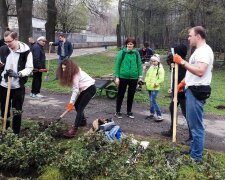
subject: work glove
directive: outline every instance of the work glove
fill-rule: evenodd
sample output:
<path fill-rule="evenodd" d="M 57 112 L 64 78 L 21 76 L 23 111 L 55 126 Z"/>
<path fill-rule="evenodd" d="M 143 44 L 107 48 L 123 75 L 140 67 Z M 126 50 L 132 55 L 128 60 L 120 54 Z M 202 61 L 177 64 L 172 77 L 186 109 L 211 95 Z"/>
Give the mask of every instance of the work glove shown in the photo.
<path fill-rule="evenodd" d="M 176 53 L 173 57 L 173 61 L 177 64 L 181 64 L 181 61 L 184 59 L 180 58 L 182 57 L 177 54 Z"/>
<path fill-rule="evenodd" d="M 185 81 L 183 80 L 178 84 L 177 88 L 178 92 L 183 92 L 183 90 L 185 86 Z"/>
<path fill-rule="evenodd" d="M 142 77 L 139 77 L 138 81 L 138 85 L 144 85 L 144 81 L 143 81 Z"/>
<path fill-rule="evenodd" d="M 22 77 L 22 74 L 21 73 L 17 73 L 11 69 L 7 70 L 6 71 L 6 75 L 8 75 L 10 77 L 19 78 L 17 77 Z"/>
<path fill-rule="evenodd" d="M 153 87 L 156 88 L 157 86 L 156 82 L 155 84 L 154 82 Z"/>
<path fill-rule="evenodd" d="M 73 103 L 68 103 L 67 108 L 68 112 L 71 112 L 72 111 L 74 106 Z"/>

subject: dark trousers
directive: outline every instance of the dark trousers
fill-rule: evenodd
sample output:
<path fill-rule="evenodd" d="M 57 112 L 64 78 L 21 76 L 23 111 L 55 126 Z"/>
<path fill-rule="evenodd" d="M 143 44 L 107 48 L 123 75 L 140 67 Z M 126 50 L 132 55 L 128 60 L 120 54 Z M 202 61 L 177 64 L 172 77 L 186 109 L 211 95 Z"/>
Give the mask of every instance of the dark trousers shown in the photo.
<path fill-rule="evenodd" d="M 178 108 L 179 104 L 183 115 L 185 118 L 186 120 L 186 102 L 185 98 L 178 98 L 177 105 Z M 173 125 L 174 109 L 174 104 L 173 100 L 172 100 L 169 107 L 171 118 L 171 124 L 170 129 L 172 133 L 173 131 Z M 192 137 L 188 122 L 187 122 L 189 133 L 189 138 L 191 139 Z"/>
<path fill-rule="evenodd" d="M 120 112 L 121 110 L 121 108 L 123 100 L 127 87 L 128 85 L 127 102 L 127 112 L 131 112 L 132 110 L 133 99 L 135 94 L 137 85 L 138 79 L 126 79 L 120 78 L 120 82 L 119 82 L 117 98 L 116 103 L 116 112 Z"/>
<path fill-rule="evenodd" d="M 42 72 L 35 72 L 33 73 L 32 88 L 31 93 L 36 94 L 40 93 L 41 86 L 42 82 Z"/>
<path fill-rule="evenodd" d="M 15 89 L 11 89 L 9 102 L 7 118 L 11 117 L 10 116 L 10 109 L 12 105 L 13 115 L 12 122 L 12 127 L 13 131 L 15 134 L 19 134 L 21 125 L 22 112 L 22 108 L 24 100 L 25 92 L 25 87 L 21 88 Z M 1 117 L 4 118 L 5 107 L 7 91 L 7 88 L 0 86 L 1 90 Z M 8 128 L 10 126 L 10 122 L 8 121 L 7 120 L 6 128 Z"/>
<path fill-rule="evenodd" d="M 75 128 L 78 128 L 79 127 L 81 122 L 84 118 L 84 110 L 87 105 L 91 99 L 92 99 L 96 92 L 96 89 L 95 85 L 93 85 L 91 86 L 85 90 L 81 92 L 76 101 L 74 107 L 75 105 L 75 107 L 77 114 L 75 120 Z"/>

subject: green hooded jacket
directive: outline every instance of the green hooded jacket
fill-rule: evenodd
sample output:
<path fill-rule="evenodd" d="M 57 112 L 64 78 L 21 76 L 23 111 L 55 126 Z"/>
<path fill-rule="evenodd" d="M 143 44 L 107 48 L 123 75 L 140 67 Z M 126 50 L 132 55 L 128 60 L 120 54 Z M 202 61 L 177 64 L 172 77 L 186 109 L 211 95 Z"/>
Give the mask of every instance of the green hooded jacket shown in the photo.
<path fill-rule="evenodd" d="M 115 71 L 114 73 L 115 77 L 117 77 L 127 79 L 137 79 L 140 77 L 142 77 L 142 63 L 141 58 L 139 53 L 136 49 L 128 50 L 126 49 L 128 48 L 123 48 L 118 54 L 116 61 L 115 67 Z M 126 53 L 123 60 L 122 62 L 122 56 L 123 52 L 127 52 Z M 138 56 L 136 56 L 136 53 L 138 53 Z M 136 57 L 138 57 L 137 61 L 136 58 Z"/>
<path fill-rule="evenodd" d="M 159 67 L 157 66 L 153 66 L 152 64 L 146 74 L 145 80 L 144 80 L 146 84 L 146 89 L 149 90 L 158 90 L 160 89 L 160 85 L 164 82 L 164 73 L 165 75 L 164 69 L 161 63 L 160 63 Z M 154 86 L 154 82 L 157 86 L 155 88 Z M 156 75 L 157 73 L 158 70 L 158 75 Z"/>

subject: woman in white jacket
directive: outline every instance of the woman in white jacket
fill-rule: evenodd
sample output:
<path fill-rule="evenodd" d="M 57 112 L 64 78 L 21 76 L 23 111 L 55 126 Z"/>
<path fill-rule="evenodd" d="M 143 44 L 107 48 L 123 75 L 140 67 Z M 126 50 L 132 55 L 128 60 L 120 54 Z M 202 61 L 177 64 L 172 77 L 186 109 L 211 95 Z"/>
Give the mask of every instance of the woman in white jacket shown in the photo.
<path fill-rule="evenodd" d="M 64 86 L 68 86 L 73 88 L 72 95 L 70 99 L 70 101 L 67 106 L 67 110 L 70 112 L 72 111 L 74 106 L 77 113 L 75 120 L 74 126 L 67 131 L 64 135 L 66 137 L 71 138 L 75 136 L 76 136 L 78 129 L 79 126 L 85 126 L 86 124 L 86 120 L 84 114 L 84 109 L 95 94 L 96 93 L 95 80 L 89 76 L 86 72 L 82 71 L 80 67 L 76 64 L 72 62 L 73 61 L 69 59 L 67 60 L 62 61 L 58 69 L 58 73 L 59 81 L 60 85 Z"/>

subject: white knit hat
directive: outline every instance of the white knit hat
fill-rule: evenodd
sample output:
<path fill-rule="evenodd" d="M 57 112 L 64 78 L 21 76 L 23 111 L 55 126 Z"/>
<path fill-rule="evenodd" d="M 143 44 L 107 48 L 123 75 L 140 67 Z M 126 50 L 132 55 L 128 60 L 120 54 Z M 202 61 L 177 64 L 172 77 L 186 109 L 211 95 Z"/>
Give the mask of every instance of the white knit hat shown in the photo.
<path fill-rule="evenodd" d="M 151 57 L 151 61 L 152 60 L 160 62 L 160 58 L 159 54 L 155 54 Z"/>

